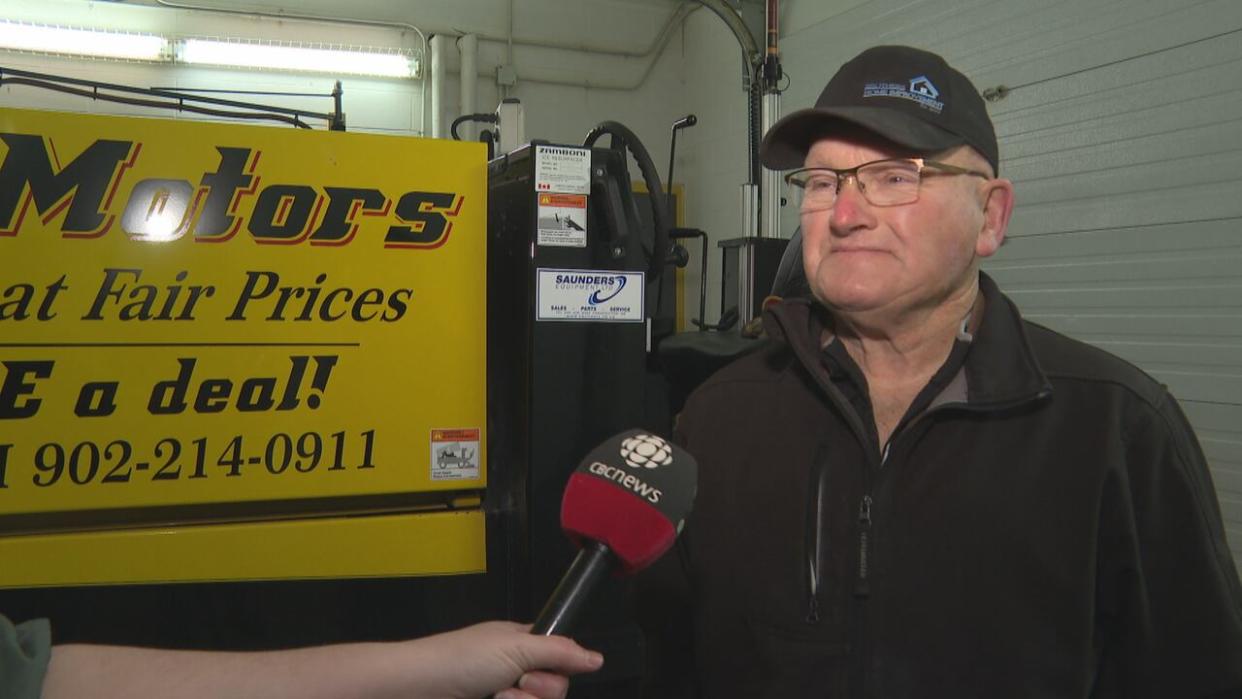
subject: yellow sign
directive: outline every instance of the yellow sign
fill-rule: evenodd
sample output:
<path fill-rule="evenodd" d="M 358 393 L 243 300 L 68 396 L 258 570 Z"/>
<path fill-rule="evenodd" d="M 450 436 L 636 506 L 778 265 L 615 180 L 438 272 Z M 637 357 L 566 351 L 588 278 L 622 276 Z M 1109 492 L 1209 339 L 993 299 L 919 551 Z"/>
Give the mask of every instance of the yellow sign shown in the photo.
<path fill-rule="evenodd" d="M 486 566 L 484 516 L 480 510 L 355 517 L 330 517 L 278 522 L 248 523 L 0 537 L 0 553 L 7 565 L 0 567 L 0 588 L 205 581 L 331 578 L 436 576 L 484 572 Z"/>
<path fill-rule="evenodd" d="M 161 520 L 256 519 L 291 512 L 289 500 L 310 511 L 365 511 L 375 497 L 443 495 L 485 487 L 485 376 L 486 164 L 482 145 L 389 136 L 4 109 L 0 119 L 0 532 L 142 523 L 144 508 L 159 508 Z"/>

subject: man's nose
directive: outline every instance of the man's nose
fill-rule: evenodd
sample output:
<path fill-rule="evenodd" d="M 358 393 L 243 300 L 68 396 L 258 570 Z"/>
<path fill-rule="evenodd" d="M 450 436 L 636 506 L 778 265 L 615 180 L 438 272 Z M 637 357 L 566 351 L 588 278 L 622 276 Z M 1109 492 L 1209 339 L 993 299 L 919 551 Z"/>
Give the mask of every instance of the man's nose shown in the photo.
<path fill-rule="evenodd" d="M 850 175 L 840 178 L 830 220 L 830 225 L 833 231 L 839 235 L 846 235 L 861 227 L 865 227 L 870 219 L 870 210 L 857 177 Z"/>

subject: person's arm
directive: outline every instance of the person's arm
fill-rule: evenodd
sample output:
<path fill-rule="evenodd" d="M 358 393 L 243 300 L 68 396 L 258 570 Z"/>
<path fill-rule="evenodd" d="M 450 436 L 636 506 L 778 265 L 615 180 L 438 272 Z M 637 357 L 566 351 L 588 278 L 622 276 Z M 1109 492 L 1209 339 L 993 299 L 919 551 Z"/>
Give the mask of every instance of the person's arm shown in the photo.
<path fill-rule="evenodd" d="M 163 699 L 278 699 L 286 696 L 292 699 L 476 699 L 496 693 L 499 699 L 547 699 L 565 696 L 568 684 L 567 675 L 597 670 L 603 658 L 566 638 L 530 635 L 528 626 L 506 622 L 487 622 L 456 631 L 404 642 L 346 644 L 261 652 L 180 651 L 110 646 L 54 645 L 41 699 L 131 699 L 135 697 L 159 697 Z"/>
<path fill-rule="evenodd" d="M 38 619 L 15 625 L 6 617 L 0 614 L 0 696 L 4 699 L 37 699 L 40 685 L 49 661 L 51 642 L 51 637 L 48 622 L 44 619 Z"/>
<path fill-rule="evenodd" d="M 1143 411 L 1129 430 L 1124 469 L 1114 473 L 1104 488 L 1097 563 L 1097 628 L 1103 651 L 1096 683 L 1097 695 L 1163 699 L 1167 698 L 1242 697 L 1242 588 L 1225 539 L 1220 510 L 1204 456 L 1186 419 L 1171 395 L 1153 411 Z"/>

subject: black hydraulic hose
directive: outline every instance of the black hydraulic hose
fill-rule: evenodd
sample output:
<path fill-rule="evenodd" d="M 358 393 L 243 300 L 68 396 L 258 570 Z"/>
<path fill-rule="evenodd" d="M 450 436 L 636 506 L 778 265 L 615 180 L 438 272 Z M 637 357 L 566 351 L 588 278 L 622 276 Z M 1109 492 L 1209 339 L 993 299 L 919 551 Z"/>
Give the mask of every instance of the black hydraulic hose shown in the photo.
<path fill-rule="evenodd" d="M 303 122 L 296 116 L 268 113 L 251 113 L 209 108 L 177 101 L 164 101 L 133 98 L 76 88 L 45 81 L 16 77 L 1 77 L 0 85 L 23 85 L 71 94 L 92 99 L 139 106 L 162 108 L 228 118 L 278 121 L 309 130 L 311 126 Z"/>
<path fill-rule="evenodd" d="M 54 89 L 44 84 L 48 82 L 60 85 L 74 85 L 85 89 L 71 94 L 82 94 L 94 98 L 107 99 L 99 90 L 103 90 L 176 100 L 177 105 L 193 102 L 245 109 L 260 110 L 266 113 L 288 115 L 299 118 L 297 125 L 302 117 L 331 121 L 333 115 L 289 108 L 193 95 L 178 91 L 155 88 L 140 88 L 28 71 L 4 67 L 0 67 L 0 78 L 9 81 L 14 77 L 33 79 L 35 82 L 14 83 Z M 227 116 L 232 116 L 230 112 L 220 112 Z M 157 103 L 150 106 L 165 106 Z M 295 123 L 294 119 L 287 122 Z"/>
<path fill-rule="evenodd" d="M 469 121 L 476 121 L 494 124 L 498 122 L 497 116 L 492 113 L 476 113 L 459 116 L 451 123 L 451 134 L 454 140 L 462 140 L 457 131 L 457 127 L 462 123 Z"/>
<path fill-rule="evenodd" d="M 492 131 L 488 130 L 484 130 L 480 136 L 480 141 L 487 145 L 487 160 L 490 161 L 495 157 L 496 143 L 496 138 Z"/>
<path fill-rule="evenodd" d="M 669 242 L 668 208 L 663 200 L 664 192 L 658 173 L 648 152 L 636 135 L 628 128 L 616 121 L 603 121 L 590 131 L 584 140 L 584 147 L 592 147 L 597 140 L 605 134 L 621 139 L 633 155 L 639 167 L 648 191 L 651 202 L 655 232 L 652 252 L 647 273 L 648 281 L 662 275 Z"/>

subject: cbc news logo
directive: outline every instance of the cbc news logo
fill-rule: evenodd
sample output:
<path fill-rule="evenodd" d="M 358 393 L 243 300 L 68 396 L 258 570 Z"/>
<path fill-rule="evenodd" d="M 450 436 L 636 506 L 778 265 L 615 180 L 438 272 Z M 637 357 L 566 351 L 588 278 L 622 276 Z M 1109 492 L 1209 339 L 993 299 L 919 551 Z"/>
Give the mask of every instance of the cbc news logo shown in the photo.
<path fill-rule="evenodd" d="M 635 468 L 641 467 L 651 469 L 672 464 L 672 447 L 660 437 L 647 434 L 639 434 L 628 438 L 622 442 L 620 454 L 628 465 Z"/>

